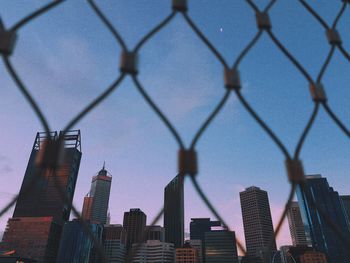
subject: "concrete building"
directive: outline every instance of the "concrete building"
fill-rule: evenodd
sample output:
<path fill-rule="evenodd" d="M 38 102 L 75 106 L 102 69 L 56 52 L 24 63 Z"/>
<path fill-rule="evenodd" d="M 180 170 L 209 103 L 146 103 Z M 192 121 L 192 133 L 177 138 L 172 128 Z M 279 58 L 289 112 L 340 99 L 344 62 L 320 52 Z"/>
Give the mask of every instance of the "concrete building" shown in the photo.
<path fill-rule="evenodd" d="M 247 257 L 257 262 L 262 261 L 260 262 L 270 261 L 275 252 L 277 251 L 269 203 L 267 192 L 257 187 L 253 186 L 245 189 L 246 190 L 240 193 L 240 197 L 243 222 L 246 244 L 247 254 L 246 252 Z M 272 244 L 271 250 L 270 248 L 270 244 Z"/>
<path fill-rule="evenodd" d="M 103 165 L 103 168 L 99 171 L 97 175 L 93 176 L 91 184 L 91 188 L 89 193 L 84 199 L 83 209 L 82 216 L 85 220 L 89 220 L 96 223 L 103 224 L 103 225 L 107 223 L 107 216 L 108 208 L 112 178 L 111 174 L 105 169 L 105 165 Z"/>
<path fill-rule="evenodd" d="M 237 247 L 236 246 L 235 232 L 226 230 L 219 230 L 215 231 L 205 232 L 205 263 L 238 263 Z"/>
<path fill-rule="evenodd" d="M 297 202 L 291 202 L 290 208 L 287 212 L 287 216 L 288 220 L 289 228 L 292 240 L 294 246 L 311 245 L 306 236 L 305 231 L 300 212 L 299 206 Z"/>
<path fill-rule="evenodd" d="M 184 188 L 183 177 L 178 175 L 165 187 L 164 192 L 164 219 L 165 237 L 165 241 L 169 243 L 173 243 L 176 248 L 182 246 L 184 241 Z"/>
<path fill-rule="evenodd" d="M 62 229 L 61 225 L 58 224 L 53 221 L 53 217 L 18 217 L 16 218 L 10 218 L 7 223 L 7 225 L 0 248 L 0 250 L 14 250 L 18 256 L 30 259 L 34 259 L 40 262 L 45 262 L 46 259 L 55 260 L 57 255 L 60 234 Z"/>
<path fill-rule="evenodd" d="M 171 243 L 161 242 L 157 240 L 149 240 L 145 243 L 135 244 L 134 243 L 132 247 L 134 256 L 130 262 L 137 263 L 174 263 L 174 245 Z"/>
<path fill-rule="evenodd" d="M 143 242 L 145 232 L 146 222 L 146 215 L 138 208 L 133 208 L 135 209 L 130 209 L 130 211 L 124 213 L 123 226 L 125 231 L 126 237 L 126 248 L 128 252 L 134 243 L 138 243 Z"/>

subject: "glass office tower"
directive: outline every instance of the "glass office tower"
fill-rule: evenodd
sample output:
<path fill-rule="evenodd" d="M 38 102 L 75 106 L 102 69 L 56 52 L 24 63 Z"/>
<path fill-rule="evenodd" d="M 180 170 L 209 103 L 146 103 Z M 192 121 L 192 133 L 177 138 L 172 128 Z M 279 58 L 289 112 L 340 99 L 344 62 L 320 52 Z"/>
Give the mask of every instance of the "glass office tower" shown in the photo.
<path fill-rule="evenodd" d="M 101 262 L 98 256 L 98 252 L 96 247 L 92 239 L 89 234 L 84 227 L 81 221 L 75 218 L 73 221 L 66 222 L 64 226 L 60 243 L 58 256 L 56 263 L 73 263 L 77 262 L 96 263 Z M 103 229 L 102 225 L 98 224 L 91 224 L 87 222 L 86 225 L 90 230 L 96 241 L 102 245 L 102 233 Z"/>
<path fill-rule="evenodd" d="M 183 176 L 178 175 L 164 188 L 164 219 L 165 237 L 165 241 L 169 243 L 174 243 L 175 248 L 182 247 L 184 240 L 184 187 Z"/>
<path fill-rule="evenodd" d="M 328 257 L 328 263 L 349 263 L 350 251 L 348 246 L 331 227 L 322 215 L 324 215 L 332 221 L 334 225 L 336 225 L 345 238 L 350 242 L 350 232 L 344 208 L 339 196 L 338 192 L 334 191 L 329 185 L 326 178 L 324 178 L 320 175 L 306 176 L 304 192 L 299 185 L 297 191 L 297 195 L 303 222 L 305 226 L 305 229 L 310 235 L 313 247 L 317 250 L 325 253 Z M 317 209 L 314 204 L 317 204 Z"/>

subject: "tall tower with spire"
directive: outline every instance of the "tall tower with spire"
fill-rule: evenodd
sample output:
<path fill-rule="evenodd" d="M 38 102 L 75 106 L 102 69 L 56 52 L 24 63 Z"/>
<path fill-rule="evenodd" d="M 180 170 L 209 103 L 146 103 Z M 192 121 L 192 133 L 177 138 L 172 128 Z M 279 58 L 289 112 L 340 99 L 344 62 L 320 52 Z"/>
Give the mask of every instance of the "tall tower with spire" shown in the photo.
<path fill-rule="evenodd" d="M 97 175 L 93 176 L 90 191 L 84 199 L 83 210 L 82 215 L 83 219 L 88 220 L 94 223 L 106 224 L 108 215 L 107 216 L 108 209 L 108 205 L 109 201 L 112 178 L 111 174 L 105 169 L 105 162 L 102 168 Z"/>

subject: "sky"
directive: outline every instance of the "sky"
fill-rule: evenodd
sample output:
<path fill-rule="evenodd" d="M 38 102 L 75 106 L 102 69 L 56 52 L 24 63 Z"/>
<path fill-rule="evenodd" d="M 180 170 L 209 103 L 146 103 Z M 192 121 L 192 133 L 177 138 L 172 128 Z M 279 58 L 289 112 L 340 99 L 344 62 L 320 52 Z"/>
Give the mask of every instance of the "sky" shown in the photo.
<path fill-rule="evenodd" d="M 122 223 L 123 213 L 131 208 L 140 208 L 145 212 L 149 224 L 163 205 L 164 186 L 177 174 L 177 144 L 165 126 L 139 94 L 130 77 L 126 77 L 118 88 L 103 102 L 74 127 L 82 132 L 82 157 L 73 204 L 81 210 L 84 195 L 89 191 L 92 177 L 106 164 L 106 168 L 113 176 L 110 201 L 111 223 Z M 119 56 L 121 48 L 84 0 L 66 2 L 20 29 L 14 52 L 10 59 L 27 87 L 47 117 L 52 130 L 60 130 L 86 105 L 107 88 L 119 75 Z M 253 184 L 268 192 L 274 226 L 276 226 L 290 189 L 284 165 L 284 157 L 276 146 L 238 101 L 233 93 L 227 103 L 197 144 L 199 172 L 197 178 L 209 198 L 240 240 L 244 241 L 243 226 L 238 193 Z M 181 15 L 177 14 L 170 24 L 143 46 L 139 53 L 139 78 L 146 90 L 178 130 L 187 146 L 202 123 L 225 93 L 222 65 L 191 30 Z M 313 105 L 308 89 L 308 83 L 265 34 L 239 66 L 244 97 L 269 125 L 292 153 L 312 111 Z M 43 130 L 38 119 L 16 86 L 2 63 L 0 63 L 0 207 L 4 205 L 19 191 L 36 133 Z M 231 64 L 257 32 L 254 12 L 245 1 L 207 1 L 191 0 L 188 14 L 223 56 Z M 324 30 L 298 1 L 279 0 L 270 11 L 273 32 L 311 75 L 315 79 L 326 57 L 329 47 Z M 321 108 L 301 152 L 301 158 L 306 174 L 321 174 L 327 178 L 330 185 L 341 194 L 349 194 L 350 151 L 348 139 Z M 95 1 L 119 32 L 130 49 L 171 11 L 171 1 L 121 0 L 117 1 Z M 349 128 L 350 124 L 349 105 L 350 63 L 336 50 L 335 54 L 324 76 L 323 83 L 332 109 Z M 0 14 L 5 27 L 9 27 L 48 1 L 2 0 L 0 4 Z M 200 199 L 188 179 L 185 188 L 185 230 L 189 233 L 189 222 L 192 217 L 214 217 Z M 331 23 L 339 10 L 342 1 L 308 1 L 327 22 Z M 349 7 L 338 25 L 345 49 L 350 50 L 350 32 L 346 27 L 350 22 Z M 292 244 L 286 221 L 277 240 L 278 246 Z M 4 229 L 8 218 L 13 215 L 11 210 L 0 219 L 0 232 Z M 269 1 L 255 1 L 263 9 Z"/>

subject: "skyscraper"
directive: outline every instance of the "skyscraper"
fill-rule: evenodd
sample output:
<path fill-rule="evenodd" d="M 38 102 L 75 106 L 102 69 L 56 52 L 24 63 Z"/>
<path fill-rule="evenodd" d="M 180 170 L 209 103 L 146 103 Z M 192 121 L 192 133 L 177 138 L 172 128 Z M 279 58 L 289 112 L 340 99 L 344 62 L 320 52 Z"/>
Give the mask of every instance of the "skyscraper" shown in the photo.
<path fill-rule="evenodd" d="M 289 225 L 289 229 L 291 234 L 293 245 L 296 246 L 308 245 L 309 243 L 307 240 L 304 227 L 301 216 L 299 206 L 297 202 L 291 202 L 290 208 L 287 212 L 287 216 Z"/>
<path fill-rule="evenodd" d="M 205 263 L 238 263 L 237 246 L 236 248 L 235 232 L 226 230 L 214 230 L 216 231 L 205 232 Z"/>
<path fill-rule="evenodd" d="M 137 243 L 143 242 L 143 235 L 145 230 L 146 224 L 146 217 L 145 213 L 140 210 L 142 209 L 137 208 L 131 209 L 130 210 L 130 211 L 124 213 L 123 224 L 124 229 L 126 234 L 126 247 L 128 251 L 132 246 L 132 244 Z"/>
<path fill-rule="evenodd" d="M 246 244 L 247 253 L 246 254 L 248 258 L 253 258 L 258 263 L 260 258 L 261 262 L 269 261 L 273 253 L 277 251 L 271 215 L 267 192 L 257 187 L 254 186 L 246 188 L 244 192 L 240 192 L 240 197 L 243 222 Z M 269 247 L 270 243 L 272 245 L 271 250 Z"/>
<path fill-rule="evenodd" d="M 109 201 L 111 184 L 112 178 L 105 168 L 105 165 L 103 165 L 103 168 L 99 171 L 97 175 L 92 177 L 91 189 L 88 195 L 84 199 L 82 217 L 87 220 L 98 223 L 106 224 L 107 220 L 108 205 Z"/>
<path fill-rule="evenodd" d="M 300 185 L 297 188 L 297 195 L 303 222 L 305 226 L 305 230 L 309 233 L 312 242 L 312 246 L 317 250 L 325 253 L 328 257 L 328 263 L 344 263 L 349 262 L 350 254 L 349 248 L 348 246 L 331 227 L 322 215 L 324 215 L 332 221 L 337 227 L 345 238 L 350 242 L 350 232 L 345 210 L 343 205 L 341 202 L 338 192 L 334 191 L 329 185 L 326 178 L 324 178 L 320 175 L 306 176 L 303 190 Z M 316 203 L 318 207 L 315 206 Z"/>
<path fill-rule="evenodd" d="M 164 188 L 164 219 L 165 237 L 165 241 L 169 243 L 173 243 L 175 246 L 175 248 L 182 246 L 184 241 L 184 189 L 183 176 L 178 175 Z"/>
<path fill-rule="evenodd" d="M 48 134 L 44 132 L 37 133 L 27 167 L 13 215 L 13 217 L 40 217 L 53 216 L 55 222 L 62 224 L 69 219 L 70 212 L 81 159 L 81 143 L 79 130 L 75 130 L 62 133 L 52 132 Z M 44 153 L 44 146 L 49 138 L 56 142 L 60 137 L 63 141 L 63 149 L 56 169 L 56 173 L 50 168 L 41 169 L 38 165 L 38 160 Z M 63 193 L 66 197 L 67 204 L 64 203 L 61 193 Z M 33 184 L 30 185 L 33 180 L 35 180 Z M 48 161 L 53 162 L 53 160 Z"/>
<path fill-rule="evenodd" d="M 17 251 L 20 256 L 38 260 L 38 262 L 53 262 L 56 258 L 63 224 L 69 219 L 81 158 L 81 139 L 79 130 L 74 130 L 64 133 L 50 132 L 49 134 L 44 132 L 37 133 L 31 153 L 14 212 L 13 217 L 9 219 L 6 230 L 3 237 L 3 246 Z M 56 147 L 61 140 L 62 148 L 58 156 L 50 156 L 50 154 L 55 155 L 55 149 L 50 148 L 46 152 L 46 147 Z"/>

